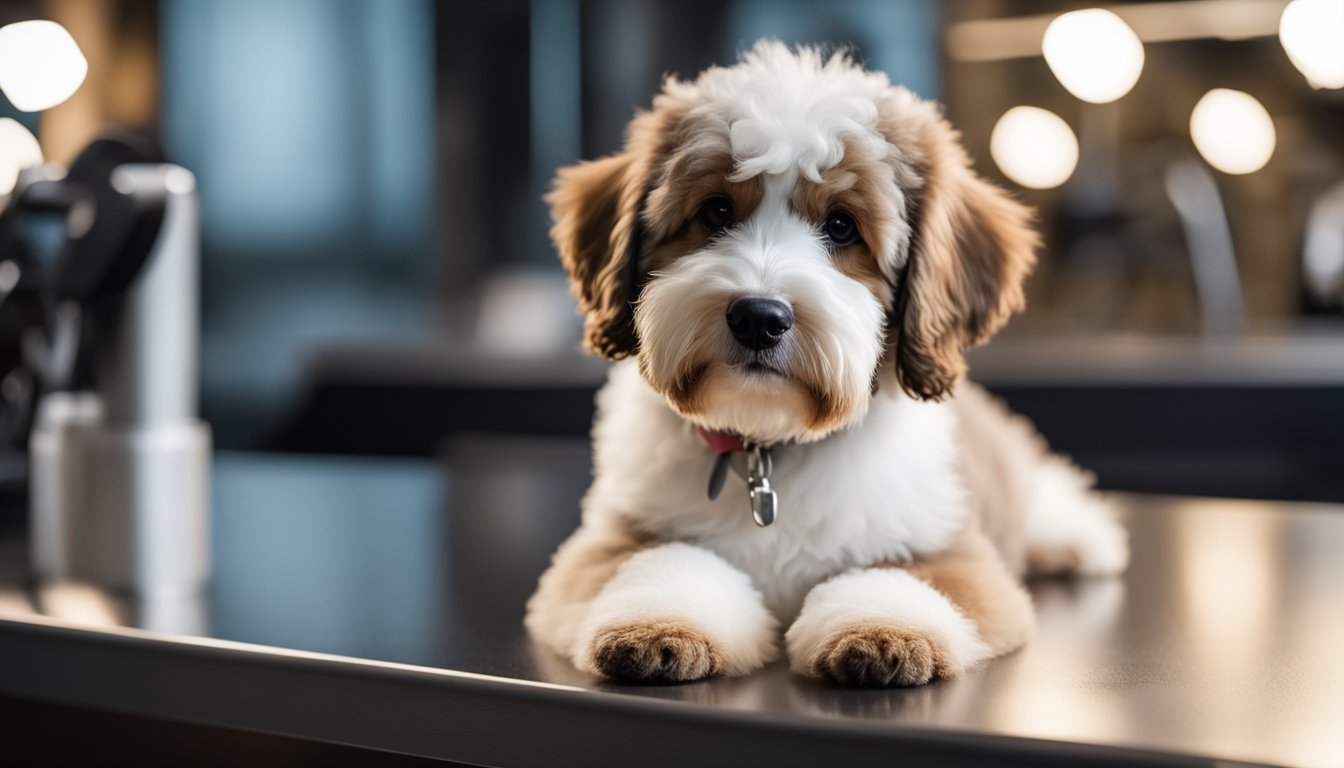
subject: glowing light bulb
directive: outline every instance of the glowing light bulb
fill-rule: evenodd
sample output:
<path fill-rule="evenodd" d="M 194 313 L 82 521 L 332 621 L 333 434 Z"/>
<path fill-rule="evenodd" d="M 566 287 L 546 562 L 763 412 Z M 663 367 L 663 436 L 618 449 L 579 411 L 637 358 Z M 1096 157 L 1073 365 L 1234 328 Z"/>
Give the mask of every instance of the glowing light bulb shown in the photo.
<path fill-rule="evenodd" d="M 990 150 L 992 158 L 1006 176 L 1022 186 L 1034 189 L 1044 189 L 1056 187 L 1068 180 L 1075 170 L 1079 155 L 1078 142 L 1072 130 L 1064 120 L 1050 111 L 1036 107 L 1018 106 L 1009 110 L 998 120 L 991 134 Z"/>
<path fill-rule="evenodd" d="M 21 124 L 10 118 L 0 118 L 0 196 L 6 196 L 13 190 L 20 172 L 26 168 L 39 165 L 44 161 L 38 140 Z"/>
<path fill-rule="evenodd" d="M 1093 103 L 1107 103 L 1119 99 L 1131 90 L 1141 73 L 1145 58 L 1143 45 L 1132 29 L 1117 14 L 1101 9 L 1088 9 L 1066 13 L 1054 19 L 1047 28 L 1042 41 L 1043 55 L 1053 74 L 1070 93 L 1081 100 Z"/>
<path fill-rule="evenodd" d="M 1191 115 L 1190 128 L 1193 141 L 1201 156 L 1216 169 L 1229 174 L 1247 174 L 1261 169 L 1272 155 L 1276 144 L 1276 134 L 1272 119 L 1262 104 L 1249 94 L 1231 89 L 1214 89 L 1205 94 L 1196 105 Z"/>
<path fill-rule="evenodd" d="M 1344 0 L 1295 0 L 1286 6 L 1280 18 L 1279 38 L 1290 60 L 1314 88 L 1344 88 Z"/>
<path fill-rule="evenodd" d="M 0 28 L 0 88 L 18 110 L 28 112 L 48 109 L 63 102 L 75 93 L 84 80 L 88 68 L 87 61 L 76 43 L 63 26 L 51 21 L 36 20 L 13 23 Z"/>

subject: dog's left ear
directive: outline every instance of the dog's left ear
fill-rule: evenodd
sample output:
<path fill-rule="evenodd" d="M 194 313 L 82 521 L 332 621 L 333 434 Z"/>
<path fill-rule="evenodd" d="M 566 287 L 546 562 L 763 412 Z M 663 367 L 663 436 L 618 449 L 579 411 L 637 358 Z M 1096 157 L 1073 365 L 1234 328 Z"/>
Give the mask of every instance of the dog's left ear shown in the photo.
<path fill-rule="evenodd" d="M 896 116 L 902 136 L 892 143 L 911 147 L 907 154 L 924 183 L 913 195 L 913 232 L 908 262 L 898 289 L 894 317 L 896 372 L 902 388 L 919 399 L 936 400 L 948 395 L 965 371 L 964 351 L 990 338 L 1024 302 L 1022 284 L 1035 262 L 1035 248 L 1040 240 L 1030 225 L 1032 211 L 974 173 L 957 134 L 931 104 L 906 102 L 903 116 Z"/>

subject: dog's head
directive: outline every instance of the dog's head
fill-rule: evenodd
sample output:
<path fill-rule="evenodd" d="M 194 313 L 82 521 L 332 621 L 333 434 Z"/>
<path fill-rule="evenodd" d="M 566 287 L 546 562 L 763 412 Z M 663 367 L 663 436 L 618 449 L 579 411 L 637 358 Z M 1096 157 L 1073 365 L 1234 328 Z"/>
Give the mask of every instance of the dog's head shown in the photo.
<path fill-rule="evenodd" d="M 965 349 L 990 337 L 1023 302 L 1021 285 L 1035 258 L 1028 210 L 973 173 L 956 134 L 935 106 L 854 63 L 849 57 L 762 41 L 734 67 L 708 69 L 692 83 L 669 77 L 650 110 L 633 118 L 623 152 L 562 170 L 548 199 L 553 208 L 553 235 L 585 320 L 585 346 L 613 360 L 636 354 L 643 377 L 677 412 L 702 427 L 741 434 L 758 441 L 815 440 L 861 419 L 888 366 L 907 393 L 926 400 L 944 397 L 963 373 Z"/>

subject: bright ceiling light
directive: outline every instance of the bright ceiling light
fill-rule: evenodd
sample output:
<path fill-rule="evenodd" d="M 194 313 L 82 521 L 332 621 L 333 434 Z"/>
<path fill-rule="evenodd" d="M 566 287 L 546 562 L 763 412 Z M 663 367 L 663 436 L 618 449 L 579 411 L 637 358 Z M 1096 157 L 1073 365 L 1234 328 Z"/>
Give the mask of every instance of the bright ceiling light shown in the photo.
<path fill-rule="evenodd" d="M 1295 0 L 1286 6 L 1280 18 L 1279 31 L 1280 41 L 1292 62 L 1314 88 L 1344 88 L 1344 0 Z"/>
<path fill-rule="evenodd" d="M 1064 87 L 1077 98 L 1092 103 L 1107 103 L 1119 99 L 1131 90 L 1141 73 L 1145 59 L 1143 46 L 1135 32 L 1116 14 L 1102 9 L 1087 9 L 1063 14 L 1053 20 L 1046 29 L 1042 42 L 1043 55 L 1052 72 Z"/>
<path fill-rule="evenodd" d="M 0 118 L 0 196 L 9 195 L 17 181 L 19 173 L 26 168 L 39 165 L 44 161 L 40 146 L 36 138 L 21 124 L 10 118 Z"/>
<path fill-rule="evenodd" d="M 991 134 L 990 150 L 992 158 L 1005 175 L 1022 186 L 1034 189 L 1044 189 L 1056 187 L 1067 181 L 1076 168 L 1079 155 L 1078 141 L 1066 122 L 1054 113 L 1037 107 L 1018 106 L 1009 110 L 998 120 Z"/>
<path fill-rule="evenodd" d="M 1249 94 L 1231 89 L 1214 89 L 1205 94 L 1194 107 L 1190 123 L 1191 136 L 1198 151 L 1207 162 L 1220 171 L 1230 174 L 1246 174 L 1262 169 L 1272 155 L 1276 144 L 1276 134 L 1272 119 L 1262 104 Z"/>
<path fill-rule="evenodd" d="M 0 28 L 0 88 L 18 110 L 28 112 L 48 109 L 63 102 L 75 93 L 84 80 L 88 68 L 87 61 L 76 43 L 63 26 L 51 21 L 36 20 L 13 23 Z"/>

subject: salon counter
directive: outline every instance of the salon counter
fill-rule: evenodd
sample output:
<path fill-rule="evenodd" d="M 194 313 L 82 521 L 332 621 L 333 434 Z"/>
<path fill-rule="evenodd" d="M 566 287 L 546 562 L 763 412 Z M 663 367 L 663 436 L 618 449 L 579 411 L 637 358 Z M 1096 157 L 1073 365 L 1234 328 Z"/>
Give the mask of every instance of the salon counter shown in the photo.
<path fill-rule="evenodd" d="M 453 441 L 443 461 L 222 455 L 216 462 L 214 493 L 215 580 L 200 599 L 132 604 L 77 585 L 34 587 L 28 580 L 25 546 L 17 530 L 0 541 L 0 697 L 484 765 L 857 765 L 947 766 L 1014 760 L 1033 765 L 1208 765 L 1218 761 L 1314 766 L 1344 766 L 1344 506 L 1137 496 L 1119 498 L 1132 539 L 1134 565 L 1122 579 L 1033 582 L 1039 628 L 1028 648 L 950 681 L 900 691 L 847 690 L 793 677 L 779 663 L 747 678 L 671 686 L 630 687 L 599 683 L 530 643 L 521 627 L 522 606 L 553 548 L 574 527 L 589 468 L 585 445 L 570 441 L 511 441 L 479 438 Z"/>

